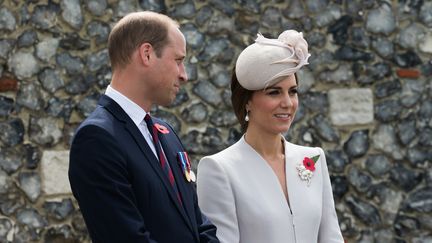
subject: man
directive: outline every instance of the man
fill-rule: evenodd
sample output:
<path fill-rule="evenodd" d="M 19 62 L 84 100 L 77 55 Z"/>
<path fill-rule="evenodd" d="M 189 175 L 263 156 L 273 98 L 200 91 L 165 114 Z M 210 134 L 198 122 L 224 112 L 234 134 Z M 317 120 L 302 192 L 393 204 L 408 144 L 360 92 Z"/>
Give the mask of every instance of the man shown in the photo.
<path fill-rule="evenodd" d="M 183 62 L 186 54 L 185 39 L 176 22 L 164 15 L 151 12 L 137 12 L 125 16 L 113 28 L 108 39 L 108 48 L 113 72 L 111 82 L 94 112 L 82 123 L 75 133 L 70 152 L 69 178 L 73 193 L 78 202 L 91 237 L 94 243 L 124 242 L 133 243 L 137 242 L 168 243 L 219 242 L 216 237 L 216 229 L 200 211 L 193 185 L 191 184 L 187 156 L 177 136 L 170 126 L 161 120 L 147 116 L 152 105 L 168 105 L 174 100 L 181 84 L 188 81 Z"/>

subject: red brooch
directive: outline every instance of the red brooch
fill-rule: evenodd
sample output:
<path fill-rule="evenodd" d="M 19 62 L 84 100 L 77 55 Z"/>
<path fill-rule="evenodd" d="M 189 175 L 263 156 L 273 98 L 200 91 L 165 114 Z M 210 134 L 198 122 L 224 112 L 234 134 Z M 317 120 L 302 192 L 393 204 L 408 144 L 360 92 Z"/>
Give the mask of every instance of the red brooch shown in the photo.
<path fill-rule="evenodd" d="M 299 163 L 296 168 L 297 168 L 298 174 L 301 179 L 307 181 L 307 185 L 309 186 L 311 182 L 311 179 L 315 170 L 315 164 L 318 160 L 320 156 L 321 155 L 316 155 L 316 156 L 309 158 L 311 157 L 306 157 L 303 159 L 303 163 Z"/>
<path fill-rule="evenodd" d="M 157 123 L 154 124 L 154 125 L 159 132 L 163 134 L 168 134 L 169 132 L 169 130 L 164 126 Z"/>

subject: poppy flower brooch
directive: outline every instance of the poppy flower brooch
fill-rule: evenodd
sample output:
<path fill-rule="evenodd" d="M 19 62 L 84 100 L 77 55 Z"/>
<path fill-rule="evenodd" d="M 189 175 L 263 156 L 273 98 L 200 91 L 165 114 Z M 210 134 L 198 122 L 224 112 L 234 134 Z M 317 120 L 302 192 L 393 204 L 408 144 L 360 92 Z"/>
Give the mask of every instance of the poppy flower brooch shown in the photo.
<path fill-rule="evenodd" d="M 155 123 L 154 125 L 157 130 L 161 133 L 164 134 L 168 134 L 169 132 L 169 130 L 167 129 L 168 128 L 158 123 Z"/>
<path fill-rule="evenodd" d="M 303 162 L 298 164 L 296 168 L 297 168 L 298 174 L 301 180 L 307 181 L 307 186 L 309 186 L 311 182 L 311 179 L 315 170 L 315 164 L 318 160 L 320 156 L 321 155 L 317 155 L 313 157 L 305 157 L 303 160 Z"/>

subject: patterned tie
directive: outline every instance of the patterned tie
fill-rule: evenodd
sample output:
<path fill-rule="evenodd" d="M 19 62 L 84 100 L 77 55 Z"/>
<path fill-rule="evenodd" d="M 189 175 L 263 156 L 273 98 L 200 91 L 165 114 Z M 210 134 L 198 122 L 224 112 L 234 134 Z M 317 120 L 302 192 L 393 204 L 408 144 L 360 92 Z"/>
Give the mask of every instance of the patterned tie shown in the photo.
<path fill-rule="evenodd" d="M 151 118 L 149 114 L 146 114 L 145 118 L 144 119 L 151 134 L 153 139 L 153 141 L 162 169 L 168 178 L 171 185 L 173 189 L 176 194 L 181 205 L 182 203 L 181 196 L 178 190 L 173 174 L 172 170 L 164 153 L 158 136 L 158 131 L 156 127 L 155 127 Z"/>

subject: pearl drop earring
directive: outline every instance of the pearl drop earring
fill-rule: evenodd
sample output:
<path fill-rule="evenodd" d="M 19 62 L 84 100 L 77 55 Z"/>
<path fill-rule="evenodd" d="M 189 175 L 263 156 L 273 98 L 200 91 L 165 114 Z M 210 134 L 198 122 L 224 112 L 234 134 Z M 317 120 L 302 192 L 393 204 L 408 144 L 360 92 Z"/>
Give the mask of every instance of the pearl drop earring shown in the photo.
<path fill-rule="evenodd" d="M 249 112 L 247 109 L 246 112 L 245 121 L 248 122 L 249 120 Z"/>

